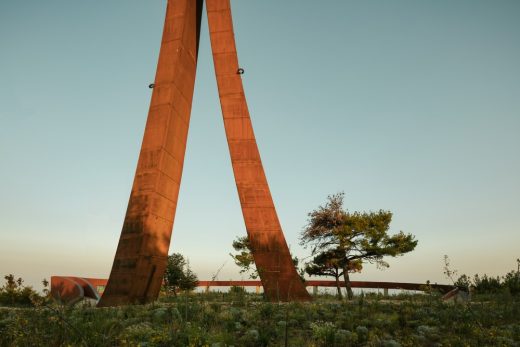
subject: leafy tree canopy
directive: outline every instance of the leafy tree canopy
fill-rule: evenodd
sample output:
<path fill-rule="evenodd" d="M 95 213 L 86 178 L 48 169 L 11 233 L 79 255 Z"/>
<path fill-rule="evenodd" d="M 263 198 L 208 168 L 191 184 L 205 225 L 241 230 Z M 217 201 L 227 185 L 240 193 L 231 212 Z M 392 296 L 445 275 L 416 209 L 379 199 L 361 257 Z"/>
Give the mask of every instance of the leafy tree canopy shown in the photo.
<path fill-rule="evenodd" d="M 167 291 L 171 292 L 175 295 L 177 295 L 178 290 L 190 291 L 196 288 L 198 283 L 198 279 L 196 275 L 189 267 L 189 265 L 186 260 L 181 254 L 177 253 L 173 253 L 168 257 L 166 270 L 164 276 L 164 286 Z"/>
<path fill-rule="evenodd" d="M 257 279 L 259 276 L 258 270 L 255 264 L 250 241 L 248 236 L 241 236 L 243 237 L 238 237 L 233 241 L 232 245 L 234 249 L 237 253 L 235 254 L 230 253 L 230 255 L 233 259 L 235 263 L 240 269 L 240 273 L 248 273 L 251 279 Z M 292 260 L 295 267 L 298 268 L 299 260 L 295 255 Z M 298 271 L 301 279 L 304 280 L 303 275 L 303 271 Z"/>
<path fill-rule="evenodd" d="M 22 278 L 15 279 L 14 274 L 4 275 L 5 283 L 0 289 L 0 305 L 13 306 L 34 306 L 35 303 L 44 299 L 30 286 L 24 286 L 23 283 L 24 282 Z"/>
<path fill-rule="evenodd" d="M 342 269 L 349 297 L 352 297 L 348 273 L 356 269 L 360 269 L 362 262 L 374 263 L 380 268 L 386 268 L 390 265 L 384 260 L 385 256 L 395 257 L 409 252 L 416 248 L 417 242 L 413 235 L 400 232 L 393 235 L 389 235 L 389 228 L 392 218 L 392 212 L 381 210 L 374 212 L 350 212 L 343 209 L 344 193 L 339 193 L 328 197 L 326 204 L 309 213 L 309 220 L 301 235 L 300 241 L 302 245 L 311 247 L 315 265 L 330 265 L 333 270 L 335 266 Z M 316 271 L 311 262 L 309 270 Z"/>
<path fill-rule="evenodd" d="M 249 273 L 249 277 L 252 279 L 258 279 L 259 275 L 255 265 L 253 256 L 251 250 L 251 245 L 248 236 L 244 236 L 242 237 L 238 237 L 233 241 L 232 246 L 237 253 L 235 254 L 230 253 L 230 255 L 233 259 L 235 263 L 240 269 L 240 273 Z"/>

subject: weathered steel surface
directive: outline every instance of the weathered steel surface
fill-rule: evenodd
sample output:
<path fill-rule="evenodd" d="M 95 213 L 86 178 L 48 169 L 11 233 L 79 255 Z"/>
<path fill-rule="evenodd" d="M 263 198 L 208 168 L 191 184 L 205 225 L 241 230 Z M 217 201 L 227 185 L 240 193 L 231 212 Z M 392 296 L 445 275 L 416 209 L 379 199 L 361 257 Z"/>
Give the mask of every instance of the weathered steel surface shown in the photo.
<path fill-rule="evenodd" d="M 383 289 L 396 289 L 420 291 L 425 291 L 428 287 L 428 285 L 419 283 L 386 282 L 362 281 L 351 281 L 351 288 L 358 288 Z M 242 281 L 236 281 L 231 280 L 227 281 L 198 281 L 198 287 L 226 287 L 230 286 L 253 287 L 261 285 L 261 281 L 250 280 Z M 336 287 L 336 282 L 331 280 L 306 280 L 303 286 L 310 287 Z M 429 284 L 429 287 L 444 293 L 451 291 L 455 288 L 453 285 Z M 344 280 L 339 282 L 340 287 L 345 287 Z"/>
<path fill-rule="evenodd" d="M 195 79 L 202 6 L 202 0 L 169 0 L 168 2 L 159 58 L 150 107 L 134 181 L 124 223 L 109 280 L 98 306 L 110 306 L 133 303 L 144 303 L 157 298 L 162 281 L 170 242 L 182 173 Z"/>
<path fill-rule="evenodd" d="M 71 276 L 51 276 L 51 296 L 60 302 L 66 304 L 73 304 L 85 298 L 89 298 L 99 300 L 101 294 L 98 290 L 98 286 L 104 287 L 107 281 L 106 279 L 83 278 Z"/>
<path fill-rule="evenodd" d="M 84 298 L 84 290 L 80 284 L 68 277 L 52 276 L 51 279 L 51 296 L 59 302 L 66 304 L 73 304 Z"/>
<path fill-rule="evenodd" d="M 242 84 L 237 55 L 229 0 L 207 0 L 206 4 L 213 57 L 226 134 L 236 183 L 243 214 L 255 262 L 267 297 L 273 301 L 310 300 L 310 296 L 301 281 L 293 264 L 291 256 L 280 225 L 263 168 L 254 134 Z"/>
<path fill-rule="evenodd" d="M 85 297 L 96 299 L 103 293 L 98 289 L 103 287 L 107 284 L 107 279 L 80 278 L 67 276 L 51 276 L 51 295 L 65 303 L 74 303 Z M 358 281 L 351 281 L 351 287 L 354 288 L 409 290 L 418 291 L 426 291 L 432 289 L 446 294 L 442 300 L 448 300 L 459 293 L 458 288 L 453 285 L 414 283 L 390 282 Z M 229 287 L 233 286 L 248 287 L 261 287 L 263 282 L 255 280 L 235 281 L 231 280 L 221 281 L 209 281 L 203 280 L 198 282 L 197 287 Z M 308 280 L 303 283 L 307 287 L 336 287 L 336 282 L 329 280 Z M 345 288 L 345 283 L 340 281 L 340 286 Z M 97 295 L 92 293 L 93 289 L 97 291 Z"/>
<path fill-rule="evenodd" d="M 167 10 L 159 59 L 150 108 L 134 182 L 122 231 L 110 277 L 98 306 L 111 306 L 132 303 L 144 303 L 155 299 L 159 293 L 172 231 L 183 165 L 192 101 L 197 60 L 202 0 L 168 0 Z M 229 0 L 207 0 L 206 4 L 208 16 L 212 51 L 226 133 L 237 187 L 247 231 L 250 238 L 256 265 L 267 297 L 272 301 L 310 300 L 310 296 L 301 282 L 292 261 L 274 206 L 260 158 L 249 115 L 240 76 Z"/>
<path fill-rule="evenodd" d="M 433 284 L 415 283 L 393 282 L 356 281 L 351 281 L 351 288 L 389 289 L 399 289 L 404 290 L 423 291 L 427 290 L 428 286 L 433 289 L 444 293 L 448 292 L 455 287 L 452 285 Z M 311 280 L 305 282 L 305 285 L 309 287 L 311 286 L 326 287 L 336 287 L 336 281 L 318 280 L 315 281 Z M 344 281 L 340 281 L 340 286 L 345 287 Z"/>

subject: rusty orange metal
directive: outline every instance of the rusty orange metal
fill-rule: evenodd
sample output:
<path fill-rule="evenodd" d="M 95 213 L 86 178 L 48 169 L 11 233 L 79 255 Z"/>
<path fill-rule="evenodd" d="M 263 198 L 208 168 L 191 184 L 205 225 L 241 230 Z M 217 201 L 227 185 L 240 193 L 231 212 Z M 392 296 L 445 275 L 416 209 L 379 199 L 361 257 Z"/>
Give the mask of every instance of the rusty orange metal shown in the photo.
<path fill-rule="evenodd" d="M 111 306 L 134 303 L 146 303 L 157 298 L 165 269 L 181 179 L 190 117 L 196 70 L 202 6 L 202 0 L 169 0 L 167 7 L 159 58 L 150 107 L 132 189 L 124 222 L 111 273 L 104 293 L 98 306 Z"/>
<path fill-rule="evenodd" d="M 103 293 L 102 291 L 107 283 L 108 279 L 81 278 L 70 276 L 51 276 L 51 295 L 63 303 L 72 304 L 79 301 L 85 297 L 96 299 L 100 297 Z M 351 281 L 351 288 L 378 289 L 388 289 L 401 290 L 424 291 L 432 289 L 444 294 L 443 300 L 446 300 L 457 294 L 458 289 L 455 285 L 394 282 L 362 281 Z M 230 287 L 234 286 L 245 287 L 254 287 L 258 288 L 262 286 L 262 281 L 252 280 L 227 280 L 223 281 L 213 280 L 203 280 L 198 282 L 197 287 Z M 304 282 L 304 287 L 336 287 L 336 282 L 331 280 L 308 280 Z M 345 284 L 342 280 L 339 285 L 345 288 Z M 94 289 L 98 293 L 93 293 Z"/>
<path fill-rule="evenodd" d="M 98 306 L 111 306 L 134 303 L 145 303 L 156 299 L 159 293 L 172 233 L 186 147 L 195 79 L 203 0 L 168 0 L 162 39 L 155 81 L 150 86 L 153 90 L 145 131 L 127 211 L 109 280 Z M 212 52 L 226 134 L 235 178 L 247 232 L 251 242 L 253 255 L 267 298 L 272 301 L 307 300 L 312 299 L 300 280 L 292 261 L 277 215 L 263 168 L 254 134 L 241 80 L 243 69 L 239 68 L 229 0 L 206 0 Z"/>
<path fill-rule="evenodd" d="M 253 130 L 242 84 L 242 74 L 239 67 L 234 35 L 230 4 L 229 0 L 207 0 L 206 4 L 212 52 L 226 134 L 238 193 L 255 264 L 260 276 L 266 297 L 272 301 L 311 300 L 295 269 L 276 211 L 264 171 Z"/>
<path fill-rule="evenodd" d="M 377 289 L 388 289 L 420 291 L 425 291 L 429 287 L 432 289 L 437 290 L 443 293 L 447 293 L 456 287 L 452 285 L 434 284 L 429 284 L 429 285 L 418 283 L 392 282 L 366 281 L 351 281 L 351 287 L 354 288 Z M 198 287 L 227 287 L 231 286 L 252 287 L 261 286 L 263 282 L 254 280 L 238 281 L 229 280 L 229 281 L 198 281 Z M 327 287 L 336 288 L 336 282 L 331 280 L 307 280 L 303 283 L 305 287 Z M 346 286 L 344 281 L 340 281 L 339 286 L 344 287 Z"/>
<path fill-rule="evenodd" d="M 72 276 L 51 276 L 51 296 L 58 301 L 65 304 L 73 304 L 84 298 L 90 298 L 95 300 L 99 300 L 107 282 L 107 279 L 84 278 Z"/>

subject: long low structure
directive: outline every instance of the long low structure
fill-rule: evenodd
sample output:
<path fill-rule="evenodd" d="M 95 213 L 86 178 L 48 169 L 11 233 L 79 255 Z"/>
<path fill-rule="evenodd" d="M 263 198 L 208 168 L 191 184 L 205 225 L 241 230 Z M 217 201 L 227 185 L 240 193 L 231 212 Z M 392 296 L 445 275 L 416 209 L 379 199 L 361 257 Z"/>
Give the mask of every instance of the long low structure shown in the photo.
<path fill-rule="evenodd" d="M 51 276 L 51 296 L 58 301 L 65 304 L 73 304 L 85 298 L 90 298 L 98 301 L 100 298 L 104 290 L 108 279 L 85 278 L 72 276 Z"/>
<path fill-rule="evenodd" d="M 51 276 L 51 295 L 57 300 L 66 304 L 73 304 L 85 298 L 99 300 L 104 290 L 108 279 L 83 278 L 72 276 Z M 413 283 L 391 282 L 361 281 L 351 281 L 351 288 L 383 289 L 386 295 L 389 289 L 421 291 L 428 290 L 428 286 L 433 289 L 445 294 L 456 288 L 452 285 Z M 198 281 L 198 287 L 204 287 L 208 290 L 212 287 L 230 287 L 234 286 L 243 287 L 255 287 L 258 294 L 262 285 L 261 281 L 252 280 L 238 281 L 231 280 L 225 281 L 203 281 Z M 313 292 L 317 293 L 317 287 L 336 287 L 336 282 L 329 280 L 308 280 L 304 283 L 306 287 L 313 287 Z M 345 288 L 345 283 L 341 280 L 340 285 Z"/>
<path fill-rule="evenodd" d="M 365 281 L 351 281 L 351 288 L 378 289 L 384 289 L 386 294 L 388 289 L 423 291 L 427 290 L 428 286 L 432 289 L 437 290 L 444 294 L 449 292 L 455 288 L 455 286 L 451 285 L 415 283 L 391 282 Z M 248 280 L 244 281 L 235 281 L 232 280 L 228 281 L 198 281 L 198 287 L 228 287 L 232 286 L 247 287 L 256 287 L 258 293 L 258 288 L 261 287 L 261 281 Z M 331 280 L 306 280 L 304 284 L 307 287 L 313 287 L 315 294 L 318 287 L 336 287 L 336 282 Z M 344 281 L 340 281 L 339 284 L 342 288 L 346 286 Z"/>

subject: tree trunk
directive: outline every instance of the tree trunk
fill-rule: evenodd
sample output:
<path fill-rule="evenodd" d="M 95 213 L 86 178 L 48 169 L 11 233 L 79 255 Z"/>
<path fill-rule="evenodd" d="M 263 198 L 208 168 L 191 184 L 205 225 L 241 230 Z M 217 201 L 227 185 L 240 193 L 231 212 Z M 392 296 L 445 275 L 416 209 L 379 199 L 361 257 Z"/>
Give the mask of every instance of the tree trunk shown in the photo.
<path fill-rule="evenodd" d="M 348 270 L 348 265 L 343 269 L 344 271 L 344 273 L 343 273 L 345 285 L 346 285 L 347 297 L 349 300 L 353 299 L 353 292 L 351 286 Z"/>
<path fill-rule="evenodd" d="M 335 276 L 337 291 L 337 295 L 340 301 L 341 299 L 342 301 L 342 294 L 340 285 L 339 280 L 339 275 L 337 275 Z"/>

